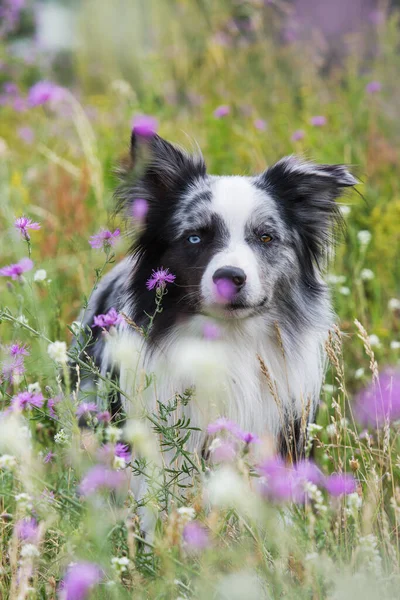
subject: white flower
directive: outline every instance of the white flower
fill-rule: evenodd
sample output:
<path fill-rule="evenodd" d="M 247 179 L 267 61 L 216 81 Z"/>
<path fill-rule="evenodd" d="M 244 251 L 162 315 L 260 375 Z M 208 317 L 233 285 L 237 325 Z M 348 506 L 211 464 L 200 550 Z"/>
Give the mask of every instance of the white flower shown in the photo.
<path fill-rule="evenodd" d="M 130 562 L 129 558 L 125 557 L 114 557 L 111 559 L 111 563 L 112 567 L 117 574 L 118 575 L 120 575 L 127 570 L 128 565 L 129 566 Z"/>
<path fill-rule="evenodd" d="M 123 457 L 115 456 L 114 457 L 113 464 L 113 468 L 116 470 L 120 470 L 126 467 L 126 462 Z"/>
<path fill-rule="evenodd" d="M 212 472 L 207 482 L 205 489 L 205 500 L 215 506 L 229 508 L 234 507 L 247 513 L 254 515 L 258 510 L 255 497 L 252 493 L 246 481 L 233 468 L 224 466 Z"/>
<path fill-rule="evenodd" d="M 191 507 L 181 507 L 179 508 L 178 508 L 177 512 L 179 515 L 181 521 L 186 524 L 187 523 L 195 518 L 196 514 L 195 509 Z"/>
<path fill-rule="evenodd" d="M 341 284 L 345 283 L 346 279 L 347 278 L 343 275 L 328 274 L 325 279 L 327 283 L 335 285 L 337 284 Z"/>
<path fill-rule="evenodd" d="M 381 346 L 381 344 L 380 340 L 378 336 L 374 334 L 372 334 L 369 336 L 369 340 L 371 347 L 377 347 L 377 348 Z"/>
<path fill-rule="evenodd" d="M 363 560 L 365 568 L 370 572 L 372 571 L 376 576 L 380 576 L 382 569 L 382 559 L 379 553 L 377 540 L 376 535 L 370 534 L 364 537 L 360 537 L 359 542 L 359 550 Z"/>
<path fill-rule="evenodd" d="M 127 81 L 123 80 L 114 80 L 111 84 L 111 89 L 122 96 L 128 96 L 132 94 L 132 89 L 130 85 Z"/>
<path fill-rule="evenodd" d="M 357 368 L 354 374 L 355 379 L 359 379 L 363 377 L 365 372 L 365 369 L 363 368 Z"/>
<path fill-rule="evenodd" d="M 336 390 L 336 386 L 335 386 L 331 384 L 324 384 L 323 387 L 323 391 L 328 394 L 332 395 Z"/>
<path fill-rule="evenodd" d="M 47 279 L 47 274 L 46 270 L 42 269 L 40 269 L 36 271 L 33 278 L 35 282 L 41 282 Z"/>
<path fill-rule="evenodd" d="M 400 341 L 396 340 L 392 340 L 390 344 L 390 348 L 393 350 L 399 350 L 400 348 Z"/>
<path fill-rule="evenodd" d="M 367 230 L 362 230 L 358 232 L 357 236 L 359 243 L 363 246 L 367 246 L 370 242 L 372 238 L 372 237 L 371 233 Z"/>
<path fill-rule="evenodd" d="M 391 298 L 388 303 L 388 306 L 389 310 L 394 311 L 400 311 L 400 299 L 396 298 Z"/>
<path fill-rule="evenodd" d="M 324 428 L 322 426 L 315 423 L 309 423 L 307 426 L 307 432 L 309 437 L 315 437 L 319 431 L 320 431 Z"/>
<path fill-rule="evenodd" d="M 0 469 L 8 470 L 11 471 L 17 466 L 17 462 L 15 457 L 11 455 L 7 454 L 3 454 L 5 455 L 0 456 Z"/>
<path fill-rule="evenodd" d="M 105 429 L 106 440 L 112 443 L 115 443 L 119 441 L 122 435 L 122 430 L 119 428 L 115 426 L 110 426 Z"/>
<path fill-rule="evenodd" d="M 345 216 L 349 215 L 351 211 L 351 207 L 346 205 L 341 205 L 339 208 L 343 216 Z"/>
<path fill-rule="evenodd" d="M 332 438 L 336 436 L 337 432 L 336 424 L 334 423 L 330 423 L 326 428 L 326 430 L 328 437 Z"/>
<path fill-rule="evenodd" d="M 371 269 L 365 268 L 361 270 L 360 275 L 361 279 L 367 281 L 374 279 L 375 275 L 374 273 Z"/>
<path fill-rule="evenodd" d="M 41 393 L 41 388 L 39 382 L 35 382 L 33 383 L 28 385 L 28 392 L 30 393 L 34 393 L 36 394 Z"/>
<path fill-rule="evenodd" d="M 63 428 L 54 436 L 54 442 L 60 445 L 68 445 L 69 441 L 69 436 L 65 431 Z"/>
<path fill-rule="evenodd" d="M 339 288 L 339 293 L 346 296 L 350 295 L 351 291 L 350 290 L 347 286 L 343 286 Z"/>
<path fill-rule="evenodd" d="M 32 498 L 29 494 L 25 493 L 22 493 L 15 495 L 15 499 L 21 509 L 25 511 L 29 511 L 33 509 Z"/>
<path fill-rule="evenodd" d="M 351 509 L 356 508 L 357 510 L 361 508 L 362 504 L 362 499 L 358 493 L 354 492 L 349 494 L 346 497 L 346 503 L 348 508 Z"/>
<path fill-rule="evenodd" d="M 20 555 L 22 559 L 32 559 L 36 557 L 39 557 L 40 555 L 38 548 L 33 544 L 25 544 L 21 549 Z"/>
<path fill-rule="evenodd" d="M 66 342 L 58 341 L 49 344 L 47 350 L 48 353 L 51 359 L 58 363 L 62 364 L 66 363 L 68 359 L 67 352 L 67 347 Z"/>

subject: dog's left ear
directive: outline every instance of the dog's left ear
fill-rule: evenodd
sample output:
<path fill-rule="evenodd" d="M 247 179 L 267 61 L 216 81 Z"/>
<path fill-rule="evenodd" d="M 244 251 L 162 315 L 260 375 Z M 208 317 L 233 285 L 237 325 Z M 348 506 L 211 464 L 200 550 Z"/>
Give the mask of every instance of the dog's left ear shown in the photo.
<path fill-rule="evenodd" d="M 266 191 L 274 197 L 278 206 L 289 225 L 307 245 L 314 258 L 318 261 L 321 255 L 325 253 L 331 239 L 331 233 L 334 226 L 342 217 L 336 201 L 344 192 L 346 188 L 352 187 L 358 183 L 357 179 L 353 176 L 345 165 L 326 165 L 303 161 L 295 156 L 290 156 L 284 158 L 269 168 L 260 176 L 258 181 Z"/>

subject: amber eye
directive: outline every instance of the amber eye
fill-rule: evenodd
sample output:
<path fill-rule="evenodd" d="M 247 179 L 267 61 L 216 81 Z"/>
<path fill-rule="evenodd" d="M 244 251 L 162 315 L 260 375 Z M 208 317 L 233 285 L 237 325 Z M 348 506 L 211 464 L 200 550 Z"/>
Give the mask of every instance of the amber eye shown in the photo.
<path fill-rule="evenodd" d="M 272 237 L 271 236 L 267 234 L 264 234 L 260 236 L 260 241 L 263 243 L 268 243 L 272 241 Z"/>

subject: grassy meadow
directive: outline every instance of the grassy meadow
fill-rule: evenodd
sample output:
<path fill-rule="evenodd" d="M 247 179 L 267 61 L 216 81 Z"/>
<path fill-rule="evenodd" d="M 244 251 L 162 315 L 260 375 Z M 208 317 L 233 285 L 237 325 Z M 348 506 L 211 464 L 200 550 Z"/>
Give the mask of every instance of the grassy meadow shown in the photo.
<path fill-rule="evenodd" d="M 400 380 L 395 368 L 400 359 L 400 180 L 398 176 L 400 138 L 399 15 L 382 13 L 342 39 L 334 58 L 319 32 L 307 36 L 294 26 L 290 3 L 195 0 L 101 3 L 88 0 L 76 5 L 77 42 L 71 51 L 62 51 L 53 59 L 39 48 L 18 49 L 12 30 L 0 39 L 0 598 L 39 600 L 99 598 L 202 599 L 391 600 L 400 597 L 399 529 L 400 507 Z M 89 406 L 89 428 L 80 430 L 77 394 L 65 361 L 77 318 L 100 276 L 128 251 L 130 234 L 113 214 L 116 164 L 127 153 L 133 118 L 145 114 L 157 119 L 160 136 L 189 148 L 199 143 L 211 174 L 247 174 L 259 172 L 286 154 L 296 153 L 322 163 L 347 163 L 361 181 L 355 191 L 340 201 L 345 226 L 338 234 L 338 246 L 327 273 L 339 321 L 327 343 L 329 363 L 316 426 L 309 428 L 319 475 L 301 475 L 291 466 L 277 463 L 265 443 L 262 467 L 255 461 L 252 444 L 235 438 L 235 431 L 220 431 L 218 447 L 233 450 L 229 458 L 217 449 L 210 464 L 184 450 L 191 423 L 168 427 L 165 418 L 191 397 L 176 397 L 143 422 L 126 423 L 125 438 L 132 444 L 133 456 L 128 457 L 119 439 L 120 430 Z M 102 228 L 122 230 L 118 240 L 107 252 L 92 248 L 88 240 Z M 157 517 L 155 536 L 144 540 L 139 514 L 145 503 Z M 142 475 L 150 482 L 146 498 L 138 499 L 129 489 L 129 478 Z M 169 467 L 154 448 L 162 435 L 179 460 Z M 356 407 L 360 402 L 375 403 L 375 419 L 358 417 Z M 30 229 L 15 220 L 24 216 L 41 226 Z M 179 486 L 182 474 L 189 475 L 190 485 Z M 4 270 L 26 258 L 21 267 Z M 30 13 L 20 15 L 29 24 Z"/>

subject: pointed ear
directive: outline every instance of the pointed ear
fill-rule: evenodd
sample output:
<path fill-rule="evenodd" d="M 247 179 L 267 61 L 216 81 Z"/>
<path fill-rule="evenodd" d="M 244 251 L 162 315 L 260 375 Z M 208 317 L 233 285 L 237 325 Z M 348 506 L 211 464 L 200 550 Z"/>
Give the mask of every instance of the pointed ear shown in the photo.
<path fill-rule="evenodd" d="M 343 195 L 345 189 L 355 186 L 358 182 L 345 165 L 326 165 L 303 161 L 295 156 L 290 156 L 282 159 L 264 172 L 261 176 L 262 186 L 273 196 L 287 223 L 305 242 L 314 260 L 318 261 L 328 248 L 332 239 L 332 231 L 335 225 L 341 221 L 341 214 L 336 199 Z"/>

